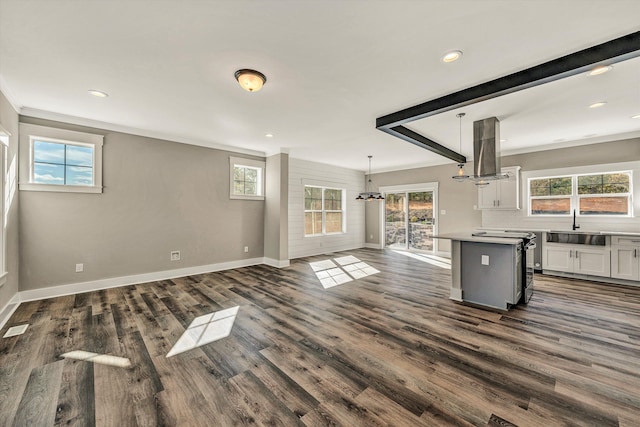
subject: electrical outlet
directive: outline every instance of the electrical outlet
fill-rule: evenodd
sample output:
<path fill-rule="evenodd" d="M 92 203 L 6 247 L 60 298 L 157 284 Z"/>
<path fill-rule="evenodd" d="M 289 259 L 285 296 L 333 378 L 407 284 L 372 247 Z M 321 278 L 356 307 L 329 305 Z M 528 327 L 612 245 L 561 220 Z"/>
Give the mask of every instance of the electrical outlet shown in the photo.
<path fill-rule="evenodd" d="M 77 265 L 76 263 L 75 271 L 76 273 L 85 271 L 84 270 L 84 268 L 83 263 L 78 263 Z"/>
<path fill-rule="evenodd" d="M 173 261 L 179 261 L 181 258 L 180 251 L 171 251 L 170 256 L 170 260 Z"/>
<path fill-rule="evenodd" d="M 373 237 L 373 234 L 370 234 L 370 238 L 372 241 Z"/>
<path fill-rule="evenodd" d="M 247 253 L 249 252 L 249 247 L 247 246 L 244 247 L 244 252 Z"/>

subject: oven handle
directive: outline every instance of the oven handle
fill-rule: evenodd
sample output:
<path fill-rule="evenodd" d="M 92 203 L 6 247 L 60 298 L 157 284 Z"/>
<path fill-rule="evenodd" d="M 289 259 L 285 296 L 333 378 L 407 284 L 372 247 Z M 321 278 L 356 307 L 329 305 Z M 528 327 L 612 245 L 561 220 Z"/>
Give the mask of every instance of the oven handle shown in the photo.
<path fill-rule="evenodd" d="M 525 246 L 525 250 L 535 249 L 537 246 L 538 245 L 534 242 L 531 242 L 526 245 Z"/>

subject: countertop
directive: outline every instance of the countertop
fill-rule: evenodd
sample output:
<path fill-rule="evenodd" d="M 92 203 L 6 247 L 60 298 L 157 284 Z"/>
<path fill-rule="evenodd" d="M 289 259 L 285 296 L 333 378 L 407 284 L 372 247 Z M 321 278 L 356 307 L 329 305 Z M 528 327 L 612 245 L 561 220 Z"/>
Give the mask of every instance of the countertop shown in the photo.
<path fill-rule="evenodd" d="M 484 230 L 489 231 L 519 231 L 542 232 L 563 232 L 574 233 L 597 234 L 615 236 L 623 236 L 640 237 L 640 231 L 636 232 L 617 231 L 613 231 L 583 230 L 579 229 L 575 230 L 542 229 L 538 229 L 515 227 L 510 227 L 508 228 L 480 228 L 477 230 L 482 231 Z"/>
<path fill-rule="evenodd" d="M 467 233 L 458 233 L 440 234 L 436 236 L 433 236 L 433 238 L 447 239 L 450 240 L 471 242 L 484 243 L 488 243 L 508 245 L 518 245 L 522 243 L 522 239 L 512 238 L 498 238 L 492 237 L 474 236 L 469 232 Z"/>

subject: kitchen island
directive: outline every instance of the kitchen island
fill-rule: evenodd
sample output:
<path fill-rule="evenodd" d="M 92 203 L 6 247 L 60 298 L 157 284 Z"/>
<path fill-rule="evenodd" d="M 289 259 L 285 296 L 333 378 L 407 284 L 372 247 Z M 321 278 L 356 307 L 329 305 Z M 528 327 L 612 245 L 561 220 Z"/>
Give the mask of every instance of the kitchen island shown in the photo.
<path fill-rule="evenodd" d="M 500 237 L 493 237 L 477 235 L 470 233 L 456 233 L 433 236 L 437 238 L 452 240 L 451 248 L 452 274 L 451 299 L 503 310 L 507 310 L 521 300 L 523 289 L 523 272 L 524 266 L 522 254 L 523 238 Z"/>

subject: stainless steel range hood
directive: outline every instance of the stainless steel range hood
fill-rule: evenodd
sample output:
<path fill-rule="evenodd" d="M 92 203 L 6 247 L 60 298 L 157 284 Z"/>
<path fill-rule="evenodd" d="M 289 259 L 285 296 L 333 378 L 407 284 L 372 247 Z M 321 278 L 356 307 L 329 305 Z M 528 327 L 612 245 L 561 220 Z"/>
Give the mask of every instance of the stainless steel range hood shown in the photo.
<path fill-rule="evenodd" d="M 472 178 L 478 180 L 494 180 L 508 178 L 501 171 L 500 144 L 500 125 L 499 120 L 495 117 L 491 117 L 473 122 L 474 136 L 473 140 L 474 150 L 474 175 Z"/>

